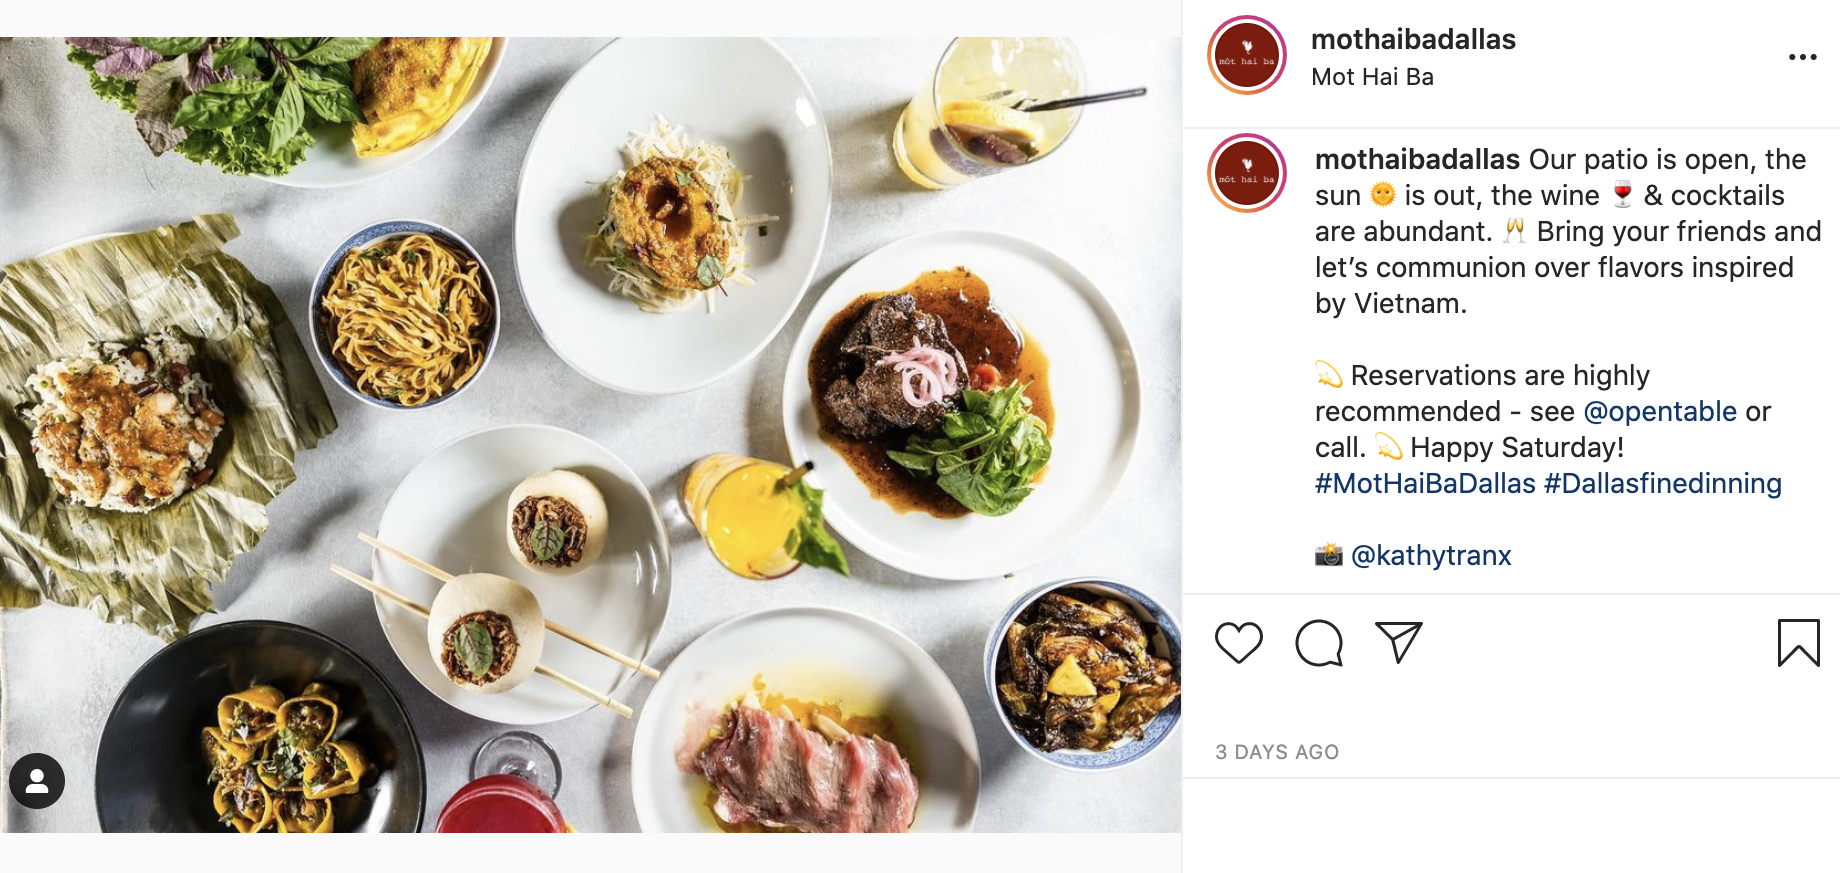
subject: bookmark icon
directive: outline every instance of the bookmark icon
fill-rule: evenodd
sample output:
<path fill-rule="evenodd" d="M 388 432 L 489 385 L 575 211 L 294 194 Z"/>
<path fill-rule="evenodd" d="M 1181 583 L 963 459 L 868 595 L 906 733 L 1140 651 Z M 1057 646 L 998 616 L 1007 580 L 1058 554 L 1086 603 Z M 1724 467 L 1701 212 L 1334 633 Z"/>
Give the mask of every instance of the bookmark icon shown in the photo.
<path fill-rule="evenodd" d="M 1821 623 L 1819 619 L 1779 619 L 1778 624 L 1778 666 L 1782 667 L 1799 654 L 1817 668 L 1821 663 Z"/>
<path fill-rule="evenodd" d="M 1388 639 L 1392 647 L 1396 664 L 1401 663 L 1423 625 L 1423 622 L 1375 622 L 1376 626 Z"/>

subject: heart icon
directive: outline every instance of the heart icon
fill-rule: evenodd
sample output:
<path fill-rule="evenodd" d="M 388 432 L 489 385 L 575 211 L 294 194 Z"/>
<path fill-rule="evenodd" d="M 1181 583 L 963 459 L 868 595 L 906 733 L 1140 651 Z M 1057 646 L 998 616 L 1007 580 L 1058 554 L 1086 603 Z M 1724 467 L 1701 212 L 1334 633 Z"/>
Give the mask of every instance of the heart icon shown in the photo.
<path fill-rule="evenodd" d="M 1215 634 L 1216 645 L 1236 663 L 1242 663 L 1256 651 L 1262 643 L 1263 637 L 1261 628 L 1255 623 L 1236 624 L 1231 622 L 1224 622 L 1217 627 Z"/>

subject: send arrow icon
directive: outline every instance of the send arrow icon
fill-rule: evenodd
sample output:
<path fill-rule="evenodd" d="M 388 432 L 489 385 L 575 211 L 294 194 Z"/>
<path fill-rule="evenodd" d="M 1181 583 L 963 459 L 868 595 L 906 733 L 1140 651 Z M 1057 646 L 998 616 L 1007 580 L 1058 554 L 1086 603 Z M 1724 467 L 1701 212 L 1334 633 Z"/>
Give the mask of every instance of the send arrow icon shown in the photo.
<path fill-rule="evenodd" d="M 1376 625 L 1389 640 L 1392 646 L 1396 664 L 1401 663 L 1423 625 L 1423 622 L 1375 622 Z"/>

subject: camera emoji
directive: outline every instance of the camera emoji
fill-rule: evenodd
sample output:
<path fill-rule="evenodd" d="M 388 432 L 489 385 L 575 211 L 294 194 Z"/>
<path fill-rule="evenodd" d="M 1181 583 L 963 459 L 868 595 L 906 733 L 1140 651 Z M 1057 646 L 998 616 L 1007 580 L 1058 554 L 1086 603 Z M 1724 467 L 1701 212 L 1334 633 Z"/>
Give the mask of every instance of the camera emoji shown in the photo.
<path fill-rule="evenodd" d="M 1314 557 L 1316 566 L 1341 566 L 1343 562 L 1343 552 L 1333 543 L 1329 543 L 1324 546 L 1316 548 Z"/>

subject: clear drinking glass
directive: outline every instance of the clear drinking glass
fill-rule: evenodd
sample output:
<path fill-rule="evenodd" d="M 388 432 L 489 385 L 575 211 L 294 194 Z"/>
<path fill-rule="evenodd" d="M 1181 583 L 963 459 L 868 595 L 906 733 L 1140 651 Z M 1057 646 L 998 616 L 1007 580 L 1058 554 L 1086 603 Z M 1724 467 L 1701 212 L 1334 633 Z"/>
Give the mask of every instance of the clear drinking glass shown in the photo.
<path fill-rule="evenodd" d="M 572 832 L 553 799 L 560 789 L 561 768 L 554 750 L 538 735 L 524 731 L 508 731 L 484 742 L 474 756 L 469 776 L 471 780 L 450 798 L 437 819 L 436 831 L 444 833 L 561 833 Z"/>
<path fill-rule="evenodd" d="M 1079 54 L 1068 39 L 1049 37 L 959 37 L 950 44 L 930 78 L 896 121 L 891 142 L 895 161 L 909 179 L 924 188 L 941 190 L 1045 158 L 1063 143 L 1080 120 L 1080 107 L 1032 113 L 1017 108 L 1083 94 L 1086 78 Z"/>
<path fill-rule="evenodd" d="M 784 465 L 745 456 L 724 453 L 707 456 L 693 465 L 686 477 L 682 498 L 684 510 L 719 562 L 730 571 L 750 579 L 765 580 L 783 577 L 802 566 L 789 552 L 797 545 L 793 535 L 804 512 L 794 493 L 781 485 L 793 471 Z"/>
<path fill-rule="evenodd" d="M 559 759 L 553 749 L 539 736 L 528 731 L 511 730 L 489 739 L 478 748 L 472 761 L 469 778 L 476 779 L 492 775 L 516 776 L 531 783 L 552 798 L 559 795 L 561 783 L 561 771 Z"/>

